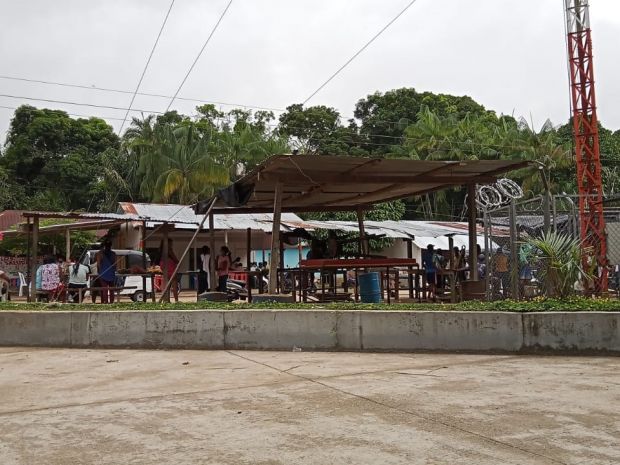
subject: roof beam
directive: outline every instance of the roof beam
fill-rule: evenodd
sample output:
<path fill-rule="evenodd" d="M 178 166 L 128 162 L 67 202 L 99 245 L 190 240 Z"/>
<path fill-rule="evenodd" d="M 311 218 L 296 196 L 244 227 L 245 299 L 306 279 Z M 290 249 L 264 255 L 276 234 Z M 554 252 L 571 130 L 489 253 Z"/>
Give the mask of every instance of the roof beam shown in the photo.
<path fill-rule="evenodd" d="M 341 173 L 333 175 L 321 177 L 322 183 L 310 184 L 307 177 L 301 176 L 297 174 L 292 174 L 286 177 L 286 183 L 298 183 L 302 185 L 323 186 L 330 183 L 349 184 L 396 184 L 400 183 L 404 184 L 419 183 L 439 183 L 451 185 L 464 185 L 471 182 L 491 182 L 495 180 L 495 175 L 484 173 L 480 175 L 475 175 L 459 174 L 451 176 L 434 176 L 423 173 L 418 173 L 409 176 L 405 175 L 384 175 L 386 176 L 367 175 L 361 174 L 348 176 Z M 270 182 L 277 178 L 272 178 L 267 174 L 263 174 L 262 179 Z"/>

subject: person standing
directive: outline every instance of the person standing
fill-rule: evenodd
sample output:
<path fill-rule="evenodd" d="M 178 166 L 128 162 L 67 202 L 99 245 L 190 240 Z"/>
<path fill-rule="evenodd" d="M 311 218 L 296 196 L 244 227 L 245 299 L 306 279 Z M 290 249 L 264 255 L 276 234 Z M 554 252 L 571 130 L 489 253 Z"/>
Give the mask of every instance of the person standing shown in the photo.
<path fill-rule="evenodd" d="M 98 282 L 101 288 L 102 286 L 101 299 L 103 304 L 114 303 L 115 296 L 113 291 L 108 288 L 114 287 L 116 276 L 116 255 L 112 248 L 112 243 L 108 238 L 104 243 L 102 249 L 97 253 L 96 258 L 98 274 Z"/>
<path fill-rule="evenodd" d="M 435 299 L 436 294 L 437 274 L 436 262 L 437 262 L 436 256 L 433 244 L 428 244 L 426 250 L 422 252 L 422 265 L 425 271 L 426 275 L 427 284 L 429 287 L 429 293 L 431 298 Z"/>
<path fill-rule="evenodd" d="M 163 257 L 163 240 L 160 247 L 160 266 L 163 270 L 165 266 L 167 273 L 168 279 L 172 281 L 170 284 L 170 289 L 171 289 L 176 303 L 180 302 L 179 301 L 179 288 L 177 275 L 172 279 L 171 279 L 179 263 L 179 260 L 176 255 L 173 248 L 173 240 L 169 238 L 168 241 L 168 257 Z"/>
<path fill-rule="evenodd" d="M 217 258 L 218 287 L 218 292 L 227 292 L 227 283 L 229 271 L 231 265 L 231 261 L 230 257 L 231 255 L 230 251 L 227 246 L 222 246 L 220 250 L 220 254 Z"/>
<path fill-rule="evenodd" d="M 201 294 L 210 290 L 210 263 L 211 259 L 210 254 L 210 247 L 204 245 L 201 250 L 199 265 L 199 288 L 198 293 Z"/>
<path fill-rule="evenodd" d="M 503 297 L 507 297 L 509 289 L 509 279 L 508 256 L 503 253 L 502 247 L 498 247 L 493 258 L 493 263 L 492 269 L 499 280 L 501 284 Z"/>

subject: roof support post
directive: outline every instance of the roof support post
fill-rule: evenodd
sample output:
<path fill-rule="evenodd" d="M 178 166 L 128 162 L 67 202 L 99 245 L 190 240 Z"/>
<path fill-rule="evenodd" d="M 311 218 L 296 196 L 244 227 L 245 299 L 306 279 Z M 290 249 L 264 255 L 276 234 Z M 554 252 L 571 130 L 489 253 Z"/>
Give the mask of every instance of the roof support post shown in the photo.
<path fill-rule="evenodd" d="M 164 222 L 163 227 L 163 235 L 160 262 L 160 266 L 162 271 L 163 279 L 162 281 L 164 288 L 160 301 L 170 302 L 169 286 L 168 285 L 169 281 L 168 270 L 169 253 L 168 244 L 169 235 L 168 237 L 168 224 Z"/>
<path fill-rule="evenodd" d="M 248 302 L 252 302 L 252 287 L 251 264 L 252 240 L 252 229 L 247 227 L 246 234 L 246 254 L 247 278 L 246 285 L 248 294 L 247 298 Z"/>
<path fill-rule="evenodd" d="M 276 293 L 278 272 L 277 271 L 280 262 L 279 258 L 280 246 L 280 234 L 281 212 L 283 188 L 283 182 L 277 182 L 275 188 L 273 218 L 272 233 L 271 252 L 269 274 L 269 285 L 268 292 L 272 294 Z"/>
<path fill-rule="evenodd" d="M 70 229 L 67 227 L 65 230 L 65 244 L 66 250 L 65 257 L 66 263 L 69 263 L 71 259 L 71 240 Z"/>
<path fill-rule="evenodd" d="M 148 294 L 147 291 L 147 278 L 145 274 L 147 270 L 146 249 L 146 230 L 147 226 L 146 221 L 142 221 L 140 228 L 140 233 L 141 237 L 139 242 L 142 255 L 142 266 L 143 270 L 142 275 L 142 289 L 144 293 L 144 302 L 146 302 Z M 155 302 L 155 296 L 154 281 L 151 274 L 151 291 L 153 302 Z"/>
<path fill-rule="evenodd" d="M 32 251 L 30 266 L 30 302 L 36 302 L 36 277 L 37 263 L 38 247 L 39 225 L 39 217 L 35 215 L 32 221 L 32 244 L 31 253 Z"/>
<path fill-rule="evenodd" d="M 467 184 L 467 201 L 468 223 L 469 247 L 469 264 L 470 275 L 469 279 L 472 281 L 478 281 L 479 278 L 478 273 L 478 268 L 477 263 L 478 259 L 477 254 L 477 236 L 476 219 L 477 215 L 476 196 L 476 184 Z"/>
<path fill-rule="evenodd" d="M 369 252 L 368 248 L 368 244 L 366 240 L 364 221 L 364 212 L 360 207 L 356 211 L 357 215 L 359 231 L 359 256 L 367 256 Z"/>
<path fill-rule="evenodd" d="M 209 265 L 210 271 L 209 275 L 210 279 L 209 288 L 211 292 L 215 291 L 217 286 L 216 287 L 217 279 L 216 273 L 217 253 L 215 243 L 215 235 L 214 214 L 212 210 L 209 213 L 209 237 L 210 259 L 210 263 Z"/>

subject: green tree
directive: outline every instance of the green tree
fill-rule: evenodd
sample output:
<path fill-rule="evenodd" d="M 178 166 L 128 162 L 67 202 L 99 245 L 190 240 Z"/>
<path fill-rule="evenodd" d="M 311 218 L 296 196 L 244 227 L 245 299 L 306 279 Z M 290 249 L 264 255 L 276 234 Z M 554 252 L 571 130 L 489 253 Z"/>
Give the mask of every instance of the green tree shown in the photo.
<path fill-rule="evenodd" d="M 156 141 L 156 157 L 163 167 L 156 181 L 152 200 L 186 204 L 197 201 L 200 197 L 211 196 L 216 188 L 226 185 L 230 180 L 227 168 L 215 160 L 208 151 L 209 142 L 205 137 L 200 135 L 193 125 L 179 127 L 175 129 L 168 127 L 163 128 Z"/>
<path fill-rule="evenodd" d="M 355 106 L 354 115 L 360 122 L 360 134 L 366 138 L 368 151 L 377 154 L 383 154 L 389 151 L 389 146 L 400 145 L 406 128 L 417 121 L 420 112 L 425 106 L 440 117 L 453 116 L 457 121 L 468 115 L 476 115 L 495 114 L 488 111 L 468 96 L 455 96 L 444 94 L 435 94 L 431 92 L 418 92 L 413 88 L 399 88 L 383 93 L 377 92 L 359 100 Z"/>
<path fill-rule="evenodd" d="M 359 138 L 356 125 L 352 124 L 347 127 L 342 126 L 339 112 L 334 108 L 323 106 L 315 106 L 304 108 L 302 104 L 295 104 L 287 107 L 286 112 L 280 115 L 279 120 L 278 133 L 288 138 L 291 146 L 303 154 L 334 155 L 361 154 L 365 152 L 359 148 Z"/>
<path fill-rule="evenodd" d="M 13 181 L 22 185 L 25 192 L 18 206 L 26 208 L 54 208 L 64 210 L 73 210 L 96 208 L 101 200 L 100 192 L 98 188 L 99 178 L 102 174 L 102 165 L 101 154 L 110 147 L 115 148 L 119 147 L 119 140 L 109 125 L 99 118 L 80 119 L 72 119 L 64 111 L 35 108 L 31 106 L 23 105 L 16 110 L 10 126 L 0 164 L 10 176 Z"/>

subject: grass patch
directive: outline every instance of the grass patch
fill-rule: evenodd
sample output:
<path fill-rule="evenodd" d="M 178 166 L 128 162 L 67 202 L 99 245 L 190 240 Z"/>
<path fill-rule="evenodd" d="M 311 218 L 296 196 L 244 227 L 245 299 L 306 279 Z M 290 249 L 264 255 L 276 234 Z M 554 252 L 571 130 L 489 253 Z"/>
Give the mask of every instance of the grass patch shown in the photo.
<path fill-rule="evenodd" d="M 257 304 L 239 303 L 226 303 L 210 302 L 169 304 L 124 302 L 111 305 L 91 304 L 62 304 L 54 303 L 50 304 L 38 303 L 33 304 L 5 302 L 0 303 L 0 311 L 130 311 L 141 310 L 146 311 L 169 310 L 237 310 L 244 309 L 259 310 L 274 309 L 317 310 L 381 310 L 404 311 L 472 311 L 527 312 L 565 312 L 588 311 L 620 312 L 620 300 L 614 299 L 573 298 L 564 300 L 554 299 L 540 299 L 520 302 L 507 300 L 494 302 L 485 302 L 469 301 L 456 304 L 406 303 L 388 305 L 384 304 L 370 304 L 348 303 L 319 304 L 261 303 Z"/>

